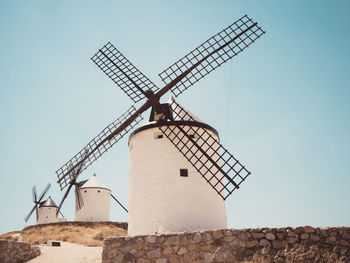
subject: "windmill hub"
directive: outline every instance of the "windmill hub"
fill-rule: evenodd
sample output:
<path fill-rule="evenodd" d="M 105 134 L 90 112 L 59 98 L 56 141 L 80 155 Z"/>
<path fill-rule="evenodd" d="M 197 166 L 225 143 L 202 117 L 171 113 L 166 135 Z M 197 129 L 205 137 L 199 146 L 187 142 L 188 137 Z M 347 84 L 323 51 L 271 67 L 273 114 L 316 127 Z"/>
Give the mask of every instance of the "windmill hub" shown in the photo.
<path fill-rule="evenodd" d="M 145 95 L 151 104 L 153 109 L 158 113 L 162 113 L 162 109 L 159 102 L 159 97 L 155 94 L 154 93 L 151 89 L 150 89 L 145 92 Z"/>

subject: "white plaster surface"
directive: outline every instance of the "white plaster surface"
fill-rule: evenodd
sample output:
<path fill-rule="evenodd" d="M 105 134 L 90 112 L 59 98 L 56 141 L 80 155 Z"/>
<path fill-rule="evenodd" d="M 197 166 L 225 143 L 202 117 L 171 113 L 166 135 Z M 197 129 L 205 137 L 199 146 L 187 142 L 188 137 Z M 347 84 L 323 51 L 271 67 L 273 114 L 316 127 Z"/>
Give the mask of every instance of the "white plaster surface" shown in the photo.
<path fill-rule="evenodd" d="M 91 187 L 84 188 L 84 186 L 79 189 L 84 204 L 81 209 L 77 210 L 77 199 L 76 204 L 75 221 L 89 221 L 93 222 L 102 221 L 109 221 L 110 213 L 110 190 L 105 188 Z"/>
<path fill-rule="evenodd" d="M 56 215 L 58 208 L 56 207 L 39 207 L 38 210 L 38 218 L 36 224 L 42 224 L 51 223 L 60 222 L 65 219 L 61 218 L 58 218 Z"/>
<path fill-rule="evenodd" d="M 151 128 L 140 132 L 131 137 L 129 141 L 130 157 L 129 186 L 129 192 L 128 235 L 131 236 L 157 233 L 227 228 L 225 202 L 183 156 L 165 136 L 161 139 L 156 139 L 158 134 L 162 134 L 158 128 Z M 180 177 L 180 169 L 188 169 L 189 177 Z M 217 135 L 210 131 L 209 132 L 218 140 Z"/>

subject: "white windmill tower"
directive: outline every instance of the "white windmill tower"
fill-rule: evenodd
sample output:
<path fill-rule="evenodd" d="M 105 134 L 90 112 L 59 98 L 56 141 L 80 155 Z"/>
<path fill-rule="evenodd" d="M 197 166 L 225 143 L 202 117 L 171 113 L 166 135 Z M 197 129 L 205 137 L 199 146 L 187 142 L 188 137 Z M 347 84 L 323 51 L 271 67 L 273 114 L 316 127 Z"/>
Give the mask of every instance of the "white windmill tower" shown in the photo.
<path fill-rule="evenodd" d="M 60 203 L 56 213 L 57 214 L 60 212 L 61 208 L 69 193 L 73 186 L 75 186 L 75 221 L 87 221 L 94 222 L 109 221 L 110 215 L 110 200 L 111 196 L 127 213 L 127 210 L 117 199 L 111 192 L 111 189 L 106 186 L 99 180 L 95 174 L 88 180 L 77 182 L 77 178 L 81 172 L 81 165 L 79 168 L 74 170 L 71 177 L 69 177 L 70 181 L 66 183 L 68 187 Z"/>
<path fill-rule="evenodd" d="M 151 122 L 137 130 L 130 138 L 129 145 L 130 150 L 129 235 L 146 234 L 155 232 L 178 231 L 191 229 L 216 228 L 226 227 L 226 219 L 224 201 L 243 182 L 250 172 L 220 144 L 218 136 L 214 129 L 200 120 L 173 101 L 166 104 L 160 104 L 160 98 L 169 91 L 178 96 L 201 79 L 248 47 L 265 33 L 247 14 L 209 39 L 159 74 L 165 85 L 161 90 L 142 73 L 110 43 L 103 46 L 92 58 L 95 64 L 135 102 L 147 99 L 138 109 L 134 104 L 119 118 L 108 126 L 69 161 L 56 171 L 61 190 L 74 184 L 78 175 L 107 151 L 139 123 L 144 112 L 152 107 Z M 137 218 L 146 214 L 147 225 L 142 222 L 146 218 Z"/>
<path fill-rule="evenodd" d="M 76 195 L 76 200 L 75 221 L 89 221 L 93 222 L 102 221 L 109 221 L 110 215 L 110 204 L 111 190 L 104 185 L 94 174 L 89 180 L 86 180 L 79 183 L 78 193 Z M 83 202 L 83 205 L 80 203 Z"/>
<path fill-rule="evenodd" d="M 37 224 L 42 224 L 60 222 L 64 222 L 65 220 L 66 219 L 57 217 L 57 216 L 58 207 L 57 206 L 50 196 L 49 195 L 48 199 L 41 204 L 38 209 L 38 215 Z"/>
<path fill-rule="evenodd" d="M 128 235 L 134 235 L 149 234 L 157 232 L 175 232 L 208 229 L 220 229 L 227 228 L 225 202 L 202 177 L 202 176 L 166 137 L 160 129 L 152 111 L 149 122 L 134 131 L 129 138 L 130 160 L 129 185 L 129 216 Z M 176 113 L 175 102 L 172 98 L 167 103 L 162 105 L 171 115 L 172 120 L 183 124 L 182 128 L 188 131 L 189 136 L 198 141 L 197 133 L 203 136 L 203 131 L 207 132 L 218 142 L 219 138 L 216 130 L 187 110 L 183 119 Z M 197 132 L 191 131 L 190 127 L 198 128 Z"/>
<path fill-rule="evenodd" d="M 66 220 L 63 218 L 59 218 L 57 215 L 58 208 L 57 206 L 50 196 L 44 201 L 42 201 L 42 200 L 49 189 L 51 185 L 49 183 L 38 198 L 36 188 L 34 185 L 32 189 L 34 207 L 27 216 L 26 215 L 25 222 L 27 222 L 34 211 L 35 209 L 36 213 L 36 224 L 42 224 L 51 223 L 62 222 Z"/>

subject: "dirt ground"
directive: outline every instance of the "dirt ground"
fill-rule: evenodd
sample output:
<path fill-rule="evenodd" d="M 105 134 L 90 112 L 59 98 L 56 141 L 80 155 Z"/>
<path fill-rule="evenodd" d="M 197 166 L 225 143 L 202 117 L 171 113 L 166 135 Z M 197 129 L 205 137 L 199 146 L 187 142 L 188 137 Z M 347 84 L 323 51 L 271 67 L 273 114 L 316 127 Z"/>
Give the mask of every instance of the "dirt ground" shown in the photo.
<path fill-rule="evenodd" d="M 52 247 L 44 245 L 39 246 L 41 250 L 41 255 L 27 262 L 30 263 L 60 263 L 64 262 L 75 263 L 100 263 L 102 258 L 102 247 L 89 247 L 77 244 L 70 243 L 66 242 L 61 242 L 61 247 Z"/>

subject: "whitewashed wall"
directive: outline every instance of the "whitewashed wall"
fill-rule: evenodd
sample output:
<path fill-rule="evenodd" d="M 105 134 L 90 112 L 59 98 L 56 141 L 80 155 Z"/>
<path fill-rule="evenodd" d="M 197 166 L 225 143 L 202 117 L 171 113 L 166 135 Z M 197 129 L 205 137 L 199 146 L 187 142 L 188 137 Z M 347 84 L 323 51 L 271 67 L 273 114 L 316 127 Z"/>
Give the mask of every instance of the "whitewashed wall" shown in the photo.
<path fill-rule="evenodd" d="M 158 128 L 151 128 L 140 132 L 131 137 L 129 141 L 130 156 L 129 195 L 128 236 L 166 232 L 173 232 L 212 229 L 220 229 L 227 228 L 225 203 L 222 199 L 164 135 L 162 139 L 155 139 L 158 134 L 162 134 Z M 189 177 L 180 177 L 180 168 L 188 169 Z M 218 140 L 217 136 L 212 131 L 208 131 L 214 136 Z"/>
<path fill-rule="evenodd" d="M 83 187 L 79 189 L 84 203 L 80 210 L 76 209 L 75 216 L 75 221 L 89 221 L 93 222 L 100 221 L 109 221 L 110 213 L 110 190 L 102 188 L 85 188 Z M 77 203 L 76 206 L 77 209 Z"/>
<path fill-rule="evenodd" d="M 36 223 L 36 224 L 40 224 L 53 223 L 64 221 L 64 219 L 62 218 L 58 218 L 56 215 L 58 208 L 56 207 L 39 207 L 38 210 L 38 219 Z"/>

